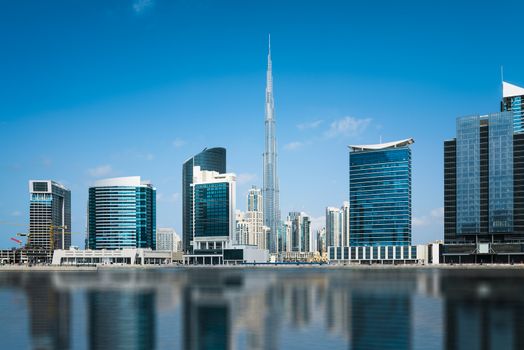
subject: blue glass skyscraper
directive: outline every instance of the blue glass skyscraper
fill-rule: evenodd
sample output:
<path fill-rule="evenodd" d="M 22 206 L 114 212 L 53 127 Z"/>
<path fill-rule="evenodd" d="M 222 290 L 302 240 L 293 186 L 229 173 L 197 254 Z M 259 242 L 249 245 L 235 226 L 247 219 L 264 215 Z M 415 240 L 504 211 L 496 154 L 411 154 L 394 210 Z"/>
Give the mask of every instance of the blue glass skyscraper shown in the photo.
<path fill-rule="evenodd" d="M 349 162 L 350 194 L 350 246 L 406 246 L 411 244 L 411 152 L 410 145 L 414 142 L 413 138 L 400 141 L 370 145 L 350 146 Z"/>
<path fill-rule="evenodd" d="M 513 124 L 514 132 L 519 133 L 524 132 L 524 88 L 505 82 L 503 82 L 503 98 L 501 104 L 501 112 L 508 111 L 512 112 L 513 116 Z"/>
<path fill-rule="evenodd" d="M 151 184 L 142 182 L 138 176 L 115 178 L 97 181 L 94 186 L 89 188 L 88 217 L 88 249 L 112 249 L 135 248 L 147 248 L 156 249 L 156 190 Z"/>
<path fill-rule="evenodd" d="M 216 147 L 214 148 L 206 148 L 201 152 L 187 160 L 183 165 L 182 178 L 182 188 L 183 198 L 182 209 L 183 231 L 183 252 L 192 252 L 193 226 L 193 190 L 191 186 L 193 182 L 193 168 L 198 165 L 202 171 L 214 171 L 222 174 L 226 172 L 226 148 Z"/>

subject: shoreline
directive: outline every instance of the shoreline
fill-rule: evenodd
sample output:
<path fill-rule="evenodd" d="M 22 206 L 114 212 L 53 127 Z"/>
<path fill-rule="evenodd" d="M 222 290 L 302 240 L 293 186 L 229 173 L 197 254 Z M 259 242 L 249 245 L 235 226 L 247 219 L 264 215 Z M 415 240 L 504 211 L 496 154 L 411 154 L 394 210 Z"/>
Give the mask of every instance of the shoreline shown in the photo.
<path fill-rule="evenodd" d="M 79 271 L 104 271 L 127 270 L 162 270 L 171 269 L 175 270 L 198 269 L 287 269 L 348 270 L 414 270 L 418 269 L 423 270 L 462 270 L 486 270 L 490 269 L 501 270 L 517 270 L 524 269 L 524 264 L 517 265 L 485 264 L 481 265 L 475 264 L 458 264 L 450 265 L 446 264 L 428 265 L 361 265 L 357 264 L 351 265 L 299 265 L 291 264 L 279 265 L 265 264 L 263 265 L 127 265 L 79 266 L 57 266 L 49 265 L 37 266 L 15 265 L 0 265 L 0 272 L 43 272 L 58 271 L 62 272 Z"/>

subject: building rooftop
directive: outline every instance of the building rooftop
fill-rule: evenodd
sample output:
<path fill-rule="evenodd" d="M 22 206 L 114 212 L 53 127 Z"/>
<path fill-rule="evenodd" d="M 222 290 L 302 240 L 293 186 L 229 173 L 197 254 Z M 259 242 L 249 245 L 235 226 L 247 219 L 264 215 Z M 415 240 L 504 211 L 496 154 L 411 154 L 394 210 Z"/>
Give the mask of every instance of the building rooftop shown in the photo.
<path fill-rule="evenodd" d="M 127 177 L 120 177 L 104 179 L 99 180 L 95 182 L 93 187 L 103 187 L 126 186 L 130 187 L 135 186 L 142 186 L 146 185 L 149 186 L 151 185 L 149 181 L 141 181 L 141 176 L 131 176 Z"/>
<path fill-rule="evenodd" d="M 402 140 L 389 142 L 376 144 L 362 145 L 349 145 L 348 147 L 353 151 L 379 150 L 383 150 L 383 149 L 403 147 L 410 145 L 414 143 L 414 139 L 412 138 Z"/>
<path fill-rule="evenodd" d="M 522 96 L 524 95 L 524 88 L 507 82 L 503 81 L 503 98 L 509 97 Z"/>

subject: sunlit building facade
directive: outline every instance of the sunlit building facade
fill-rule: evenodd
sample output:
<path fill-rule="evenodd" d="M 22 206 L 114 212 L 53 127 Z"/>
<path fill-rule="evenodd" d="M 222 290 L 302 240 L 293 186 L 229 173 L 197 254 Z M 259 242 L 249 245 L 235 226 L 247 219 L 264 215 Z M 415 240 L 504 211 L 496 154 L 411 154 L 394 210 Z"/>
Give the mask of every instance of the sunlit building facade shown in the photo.
<path fill-rule="evenodd" d="M 411 138 L 400 141 L 370 145 L 349 146 L 350 150 L 349 158 L 350 198 L 350 221 L 349 226 L 351 246 L 406 246 L 411 244 L 411 150 L 410 146 L 415 141 Z"/>

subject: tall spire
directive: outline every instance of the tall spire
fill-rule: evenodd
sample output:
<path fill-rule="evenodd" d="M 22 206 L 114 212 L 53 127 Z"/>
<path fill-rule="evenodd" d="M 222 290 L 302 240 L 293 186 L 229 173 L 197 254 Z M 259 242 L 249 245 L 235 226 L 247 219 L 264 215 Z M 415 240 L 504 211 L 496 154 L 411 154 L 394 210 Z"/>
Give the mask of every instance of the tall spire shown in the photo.
<path fill-rule="evenodd" d="M 277 152 L 276 147 L 275 124 L 274 108 L 273 85 L 270 34 L 268 40 L 268 59 L 265 104 L 265 151 L 263 155 L 263 179 L 264 183 L 263 187 L 264 219 L 264 224 L 270 228 L 270 251 L 273 253 L 278 253 L 278 232 L 280 225 L 279 190 L 277 171 Z"/>

